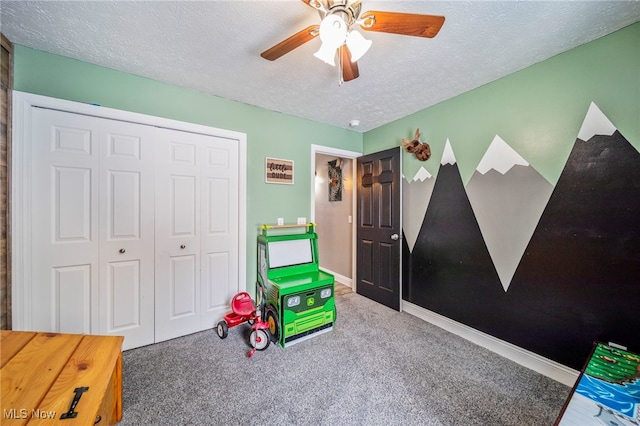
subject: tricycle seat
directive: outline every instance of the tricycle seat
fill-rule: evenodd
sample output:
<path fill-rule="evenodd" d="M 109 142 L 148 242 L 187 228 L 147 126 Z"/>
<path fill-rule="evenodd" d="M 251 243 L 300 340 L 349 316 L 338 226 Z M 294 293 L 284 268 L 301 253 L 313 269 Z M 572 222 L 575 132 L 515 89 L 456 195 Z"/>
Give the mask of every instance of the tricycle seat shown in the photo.
<path fill-rule="evenodd" d="M 233 297 L 231 305 L 232 310 L 236 315 L 245 316 L 249 316 L 253 314 L 256 309 L 254 304 L 250 296 L 247 292 L 240 292 Z"/>

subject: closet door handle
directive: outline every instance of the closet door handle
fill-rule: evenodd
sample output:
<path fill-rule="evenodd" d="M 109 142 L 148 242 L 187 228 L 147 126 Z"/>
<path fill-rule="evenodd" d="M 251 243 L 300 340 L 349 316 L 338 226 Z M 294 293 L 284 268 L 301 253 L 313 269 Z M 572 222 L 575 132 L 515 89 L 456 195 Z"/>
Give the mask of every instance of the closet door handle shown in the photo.
<path fill-rule="evenodd" d="M 186 245 L 182 244 L 181 246 L 180 244 L 180 249 L 185 249 L 186 247 Z"/>
<path fill-rule="evenodd" d="M 124 254 L 126 250 L 123 248 L 122 247 L 119 251 L 119 253 L 123 254 L 123 252 Z"/>

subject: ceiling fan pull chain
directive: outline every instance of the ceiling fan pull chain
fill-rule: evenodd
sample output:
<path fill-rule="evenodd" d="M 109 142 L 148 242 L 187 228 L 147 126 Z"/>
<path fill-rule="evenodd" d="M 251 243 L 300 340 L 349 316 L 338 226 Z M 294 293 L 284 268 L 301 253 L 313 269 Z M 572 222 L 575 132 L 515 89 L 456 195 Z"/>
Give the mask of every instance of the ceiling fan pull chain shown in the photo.
<path fill-rule="evenodd" d="M 338 88 L 339 86 L 340 88 L 344 81 L 343 76 L 343 59 L 341 54 L 338 54 L 339 58 L 338 75 L 339 75 L 338 82 Z"/>

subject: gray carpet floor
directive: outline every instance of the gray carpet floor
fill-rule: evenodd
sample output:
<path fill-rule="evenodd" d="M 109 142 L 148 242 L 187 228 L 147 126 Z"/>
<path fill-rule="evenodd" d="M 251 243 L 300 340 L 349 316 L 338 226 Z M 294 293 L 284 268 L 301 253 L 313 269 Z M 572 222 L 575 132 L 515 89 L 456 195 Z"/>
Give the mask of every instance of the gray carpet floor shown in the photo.
<path fill-rule="evenodd" d="M 334 330 L 286 348 L 273 345 L 247 359 L 249 326 L 233 327 L 224 341 L 212 330 L 125 352 L 123 360 L 123 425 L 380 425 L 552 425 L 569 393 L 570 388 L 408 314 L 394 311 L 354 293 L 336 298 L 338 317 Z"/>

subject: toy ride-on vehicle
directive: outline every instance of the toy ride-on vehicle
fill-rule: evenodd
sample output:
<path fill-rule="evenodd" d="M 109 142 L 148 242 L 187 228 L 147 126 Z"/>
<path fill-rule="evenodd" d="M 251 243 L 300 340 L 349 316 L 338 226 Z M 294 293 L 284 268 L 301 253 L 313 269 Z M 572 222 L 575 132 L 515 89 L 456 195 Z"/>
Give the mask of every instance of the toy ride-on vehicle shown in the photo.
<path fill-rule="evenodd" d="M 261 233 L 258 237 L 258 270 L 256 288 L 257 301 L 263 308 L 263 317 L 268 324 L 273 342 L 282 347 L 291 345 L 332 330 L 336 319 L 336 312 L 334 294 L 334 276 L 319 269 L 318 244 L 318 237 L 313 223 L 294 225 L 263 225 Z"/>
<path fill-rule="evenodd" d="M 250 335 L 250 342 L 252 349 L 247 356 L 251 357 L 256 350 L 261 351 L 266 349 L 269 345 L 271 340 L 271 336 L 269 330 L 269 323 L 262 321 L 261 316 L 261 310 L 257 309 L 248 292 L 240 292 L 235 295 L 231 302 L 232 312 L 225 315 L 224 319 L 217 324 L 217 334 L 222 339 L 227 338 L 229 329 L 244 323 L 249 323 L 252 327 L 252 331 Z"/>

